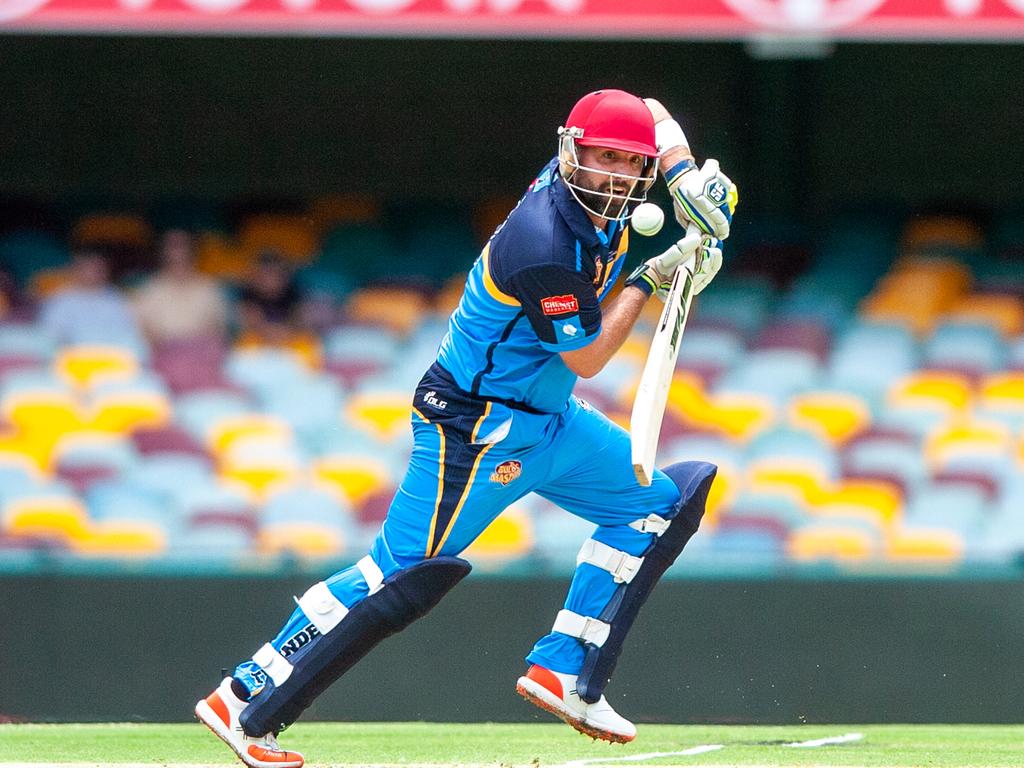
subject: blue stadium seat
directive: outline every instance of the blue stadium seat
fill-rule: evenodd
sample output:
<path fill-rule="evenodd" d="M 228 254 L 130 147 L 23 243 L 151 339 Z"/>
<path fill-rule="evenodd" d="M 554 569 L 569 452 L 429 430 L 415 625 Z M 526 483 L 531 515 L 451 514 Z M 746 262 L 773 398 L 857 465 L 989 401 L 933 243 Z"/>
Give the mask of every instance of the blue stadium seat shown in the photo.
<path fill-rule="evenodd" d="M 309 376 L 309 370 L 295 354 L 283 350 L 262 347 L 252 349 L 236 350 L 232 351 L 225 362 L 224 370 L 227 380 L 244 389 L 257 399 L 270 395 L 276 390 L 287 389 L 300 384 Z"/>
<path fill-rule="evenodd" d="M 986 373 L 1004 368 L 1008 357 L 1007 350 L 1001 335 L 998 330 L 990 326 L 955 323 L 943 323 L 937 327 L 925 344 L 924 351 L 924 362 L 927 367 L 940 368 L 947 366 L 959 369 L 966 369 L 979 373 Z"/>

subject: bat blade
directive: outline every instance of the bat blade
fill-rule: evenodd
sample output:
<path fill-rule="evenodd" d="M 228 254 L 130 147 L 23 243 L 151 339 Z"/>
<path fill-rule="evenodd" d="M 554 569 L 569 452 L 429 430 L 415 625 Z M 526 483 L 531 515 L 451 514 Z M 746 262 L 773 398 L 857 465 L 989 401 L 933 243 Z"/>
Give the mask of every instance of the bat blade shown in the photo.
<path fill-rule="evenodd" d="M 640 380 L 632 411 L 630 423 L 632 463 L 638 484 L 649 487 L 653 479 L 655 457 L 669 391 L 681 341 L 693 294 L 693 274 L 696 267 L 696 255 L 693 255 L 677 269 L 656 330 Z"/>

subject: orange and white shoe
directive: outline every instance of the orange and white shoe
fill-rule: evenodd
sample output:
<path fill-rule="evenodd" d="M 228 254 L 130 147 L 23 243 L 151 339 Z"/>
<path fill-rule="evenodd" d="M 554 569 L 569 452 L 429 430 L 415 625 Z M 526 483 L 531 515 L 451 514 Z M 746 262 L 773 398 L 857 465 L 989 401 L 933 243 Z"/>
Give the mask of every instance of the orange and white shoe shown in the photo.
<path fill-rule="evenodd" d="M 304 760 L 301 754 L 280 749 L 272 732 L 258 738 L 247 736 L 241 726 L 238 718 L 247 705 L 234 694 L 231 688 L 231 677 L 226 677 L 214 692 L 196 704 L 195 711 L 196 717 L 232 749 L 244 763 L 252 768 L 302 768 Z"/>
<path fill-rule="evenodd" d="M 617 714 L 603 696 L 595 704 L 588 704 L 579 697 L 576 690 L 577 675 L 558 673 L 533 664 L 525 676 L 519 678 L 516 691 L 530 702 L 558 717 L 578 731 L 593 738 L 618 743 L 632 742 L 636 735 L 636 728 L 631 722 Z"/>

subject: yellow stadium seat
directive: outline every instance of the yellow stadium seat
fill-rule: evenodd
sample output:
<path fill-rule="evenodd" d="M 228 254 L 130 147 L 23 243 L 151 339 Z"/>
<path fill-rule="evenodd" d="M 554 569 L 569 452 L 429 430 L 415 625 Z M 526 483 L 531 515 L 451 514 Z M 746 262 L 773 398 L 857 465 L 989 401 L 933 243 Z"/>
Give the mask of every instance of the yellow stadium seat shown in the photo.
<path fill-rule="evenodd" d="M 979 404 L 1009 410 L 1024 410 L 1024 372 L 1010 371 L 990 375 L 981 380 L 979 384 Z"/>
<path fill-rule="evenodd" d="M 350 194 L 340 194 L 321 197 L 314 200 L 308 208 L 308 218 L 321 235 L 338 225 L 374 222 L 380 215 L 380 203 L 376 199 L 366 195 Z"/>
<path fill-rule="evenodd" d="M 102 381 L 131 379 L 138 373 L 140 366 L 137 357 L 131 350 L 118 346 L 91 344 L 64 347 L 57 352 L 53 364 L 55 372 L 71 385 L 82 387 L 92 386 Z"/>
<path fill-rule="evenodd" d="M 952 307 L 943 319 L 960 322 L 984 324 L 998 330 L 1006 337 L 1016 336 L 1024 332 L 1024 303 L 1018 297 L 1002 294 L 984 294 L 976 293 L 962 297 Z"/>
<path fill-rule="evenodd" d="M 788 556 L 797 561 L 836 561 L 844 563 L 866 561 L 876 556 L 878 552 L 877 542 L 871 534 L 857 527 L 836 525 L 810 525 L 798 529 L 790 534 L 786 544 Z"/>
<path fill-rule="evenodd" d="M 74 226 L 71 239 L 74 243 L 82 245 L 115 244 L 142 249 L 149 247 L 152 241 L 152 231 L 148 223 L 142 217 L 131 214 L 107 213 L 97 213 L 81 217 Z"/>
<path fill-rule="evenodd" d="M 385 464 L 370 457 L 347 455 L 331 455 L 315 460 L 310 469 L 312 479 L 334 489 L 357 507 L 372 495 L 384 489 L 394 481 Z"/>
<path fill-rule="evenodd" d="M 359 290 L 350 296 L 344 308 L 346 314 L 351 321 L 384 327 L 401 334 L 407 334 L 418 326 L 430 309 L 429 302 L 420 291 L 395 287 L 372 287 Z"/>
<path fill-rule="evenodd" d="M 108 392 L 93 397 L 89 405 L 87 421 L 90 429 L 122 434 L 137 430 L 163 427 L 169 423 L 172 411 L 171 403 L 163 393 L 155 390 Z"/>
<path fill-rule="evenodd" d="M 964 542 L 956 532 L 946 529 L 904 528 L 893 532 L 885 539 L 885 555 L 889 560 L 898 562 L 903 561 L 917 562 L 956 563 L 963 558 Z"/>
<path fill-rule="evenodd" d="M 738 468 L 719 462 L 716 476 L 709 491 L 705 506 L 705 513 L 701 522 L 702 528 L 714 528 L 718 523 L 722 510 L 729 507 L 737 494 L 741 485 L 741 475 Z"/>
<path fill-rule="evenodd" d="M 788 404 L 788 415 L 790 423 L 796 427 L 814 431 L 826 438 L 834 444 L 841 444 L 855 434 L 867 427 L 871 419 L 870 408 L 864 399 L 851 392 L 808 392 L 794 396 Z"/>
<path fill-rule="evenodd" d="M 881 481 L 854 479 L 842 479 L 831 487 L 825 489 L 816 499 L 811 508 L 812 514 L 821 514 L 826 516 L 847 514 L 877 523 L 880 528 L 886 528 L 899 521 L 903 512 L 903 501 L 901 491 L 892 484 Z"/>
<path fill-rule="evenodd" d="M 816 463 L 789 459 L 762 459 L 751 462 L 747 465 L 745 487 L 752 491 L 784 493 L 803 505 L 815 504 L 821 500 L 830 487 L 830 482 L 824 468 Z"/>
<path fill-rule="evenodd" d="M 887 402 L 893 407 L 919 408 L 946 413 L 962 412 L 970 404 L 972 393 L 970 380 L 965 376 L 953 373 L 922 370 L 902 378 L 894 383 L 887 394 Z"/>
<path fill-rule="evenodd" d="M 696 426 L 715 431 L 736 441 L 746 442 L 772 424 L 777 418 L 776 408 L 770 399 L 754 394 L 729 392 L 711 395 L 705 400 L 706 410 L 699 410 L 700 401 L 696 401 L 693 405 L 686 407 L 686 420 Z"/>
<path fill-rule="evenodd" d="M 87 511 L 81 501 L 74 497 L 45 495 L 20 498 L 8 502 L 4 508 L 4 529 L 8 534 L 47 538 L 70 545 L 86 536 L 89 529 L 90 523 Z"/>
<path fill-rule="evenodd" d="M 13 463 L 20 460 L 33 467 L 35 472 L 42 474 L 50 472 L 54 448 L 64 434 L 72 434 L 72 432 L 53 432 L 42 429 L 33 431 L 9 431 L 0 433 L 0 461 Z"/>
<path fill-rule="evenodd" d="M 676 371 L 673 375 L 669 388 L 666 404 L 666 410 L 671 411 L 679 420 L 701 426 L 711 423 L 705 421 L 705 417 L 711 408 L 702 380 L 697 376 L 683 371 Z M 631 405 L 635 397 L 639 380 L 638 376 L 631 384 L 629 390 L 621 400 L 625 404 Z"/>
<path fill-rule="evenodd" d="M 377 392 L 367 392 L 351 397 L 346 408 L 346 417 L 355 425 L 386 440 L 391 440 L 407 429 L 411 413 L 411 403 L 407 393 Z"/>
<path fill-rule="evenodd" d="M 868 525 L 880 536 L 897 522 L 902 512 L 902 507 L 897 494 L 894 499 L 892 491 L 861 489 L 850 489 L 841 486 L 827 491 L 809 507 L 812 518 L 823 520 L 851 521 L 855 520 Z"/>
<path fill-rule="evenodd" d="M 256 259 L 262 251 L 273 251 L 293 264 L 304 264 L 310 262 L 319 250 L 319 227 L 310 217 L 282 214 L 260 214 L 247 218 L 242 224 L 238 233 L 239 246 L 244 254 L 251 259 Z"/>
<path fill-rule="evenodd" d="M 263 526 L 258 533 L 257 546 L 261 553 L 271 555 L 290 554 L 295 556 L 313 559 L 335 557 L 343 553 L 345 544 L 342 535 L 337 529 L 310 523 L 291 523 L 274 523 Z"/>
<path fill-rule="evenodd" d="M 294 355 L 298 361 L 311 370 L 318 370 L 322 365 L 322 345 L 318 337 L 311 333 L 296 330 L 289 333 L 285 338 L 270 340 L 250 331 L 245 332 L 239 336 L 234 345 L 235 351 L 244 352 L 271 349 L 288 353 Z"/>
<path fill-rule="evenodd" d="M 263 413 L 247 413 L 223 417 L 211 424 L 207 432 L 207 445 L 215 456 L 223 458 L 236 442 L 240 440 L 256 438 L 275 440 L 288 444 L 293 438 L 293 433 L 289 424 L 281 419 Z"/>
<path fill-rule="evenodd" d="M 930 331 L 941 316 L 954 306 L 970 285 L 971 277 L 965 266 L 953 260 L 932 258 L 906 258 L 899 261 L 893 270 L 882 279 L 871 293 L 860 305 L 860 314 L 867 319 L 882 322 L 894 322 L 903 324 L 920 334 Z"/>
<path fill-rule="evenodd" d="M 924 449 L 926 459 L 931 466 L 937 467 L 944 466 L 951 458 L 961 456 L 987 456 L 994 459 L 1011 454 L 1013 447 L 1013 437 L 1009 428 L 1002 424 L 973 422 L 961 422 L 941 427 L 926 438 Z"/>
<path fill-rule="evenodd" d="M 534 544 L 534 535 L 532 522 L 529 516 L 523 509 L 514 506 L 507 509 L 491 523 L 467 550 L 467 555 L 472 558 L 479 557 L 483 558 L 504 559 L 520 557 L 529 554 Z"/>
<path fill-rule="evenodd" d="M 224 480 L 244 486 L 255 500 L 262 500 L 276 489 L 296 483 L 302 476 L 302 467 L 298 457 L 290 443 L 274 435 L 247 435 L 237 437 L 219 452 L 220 463 L 219 474 Z"/>
<path fill-rule="evenodd" d="M 95 557 L 151 557 L 163 553 L 167 547 L 167 535 L 163 528 L 155 524 L 138 522 L 110 521 L 95 524 L 72 542 L 72 549 L 80 555 Z"/>
<path fill-rule="evenodd" d="M 22 435 L 29 433 L 34 435 L 47 434 L 55 438 L 67 432 L 81 428 L 83 421 L 78 400 L 71 391 L 48 388 L 28 389 L 8 393 L 0 404 L 3 416 Z"/>

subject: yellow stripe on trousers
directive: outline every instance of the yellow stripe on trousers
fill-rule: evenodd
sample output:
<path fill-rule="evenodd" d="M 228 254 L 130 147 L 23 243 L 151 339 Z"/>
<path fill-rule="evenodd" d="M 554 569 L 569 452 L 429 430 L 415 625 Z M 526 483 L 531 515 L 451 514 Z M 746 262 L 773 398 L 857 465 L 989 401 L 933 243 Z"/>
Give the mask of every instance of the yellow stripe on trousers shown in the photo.
<path fill-rule="evenodd" d="M 475 460 L 468 479 L 450 520 L 439 542 L 429 556 L 433 557 L 438 555 L 446 542 L 458 518 L 472 486 L 481 461 L 493 444 L 488 444 L 482 448 Z M 490 413 L 492 404 L 489 400 L 485 406 L 484 412 L 475 424 L 471 438 L 472 443 L 476 442 L 480 428 Z M 433 539 L 435 522 L 437 517 L 437 509 L 435 506 L 435 514 L 431 524 L 430 537 L 427 544 Z"/>

